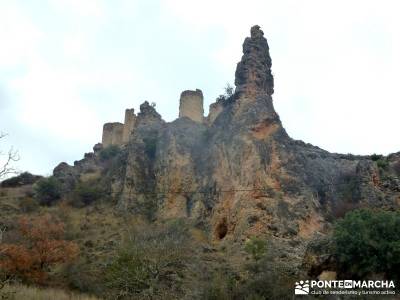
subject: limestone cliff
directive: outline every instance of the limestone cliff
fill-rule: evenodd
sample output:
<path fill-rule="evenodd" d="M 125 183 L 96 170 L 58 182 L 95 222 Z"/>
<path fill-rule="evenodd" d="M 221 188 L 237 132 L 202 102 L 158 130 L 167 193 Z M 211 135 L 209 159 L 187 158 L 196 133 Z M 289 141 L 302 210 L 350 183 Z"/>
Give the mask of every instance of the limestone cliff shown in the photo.
<path fill-rule="evenodd" d="M 359 206 L 395 206 L 399 204 L 399 185 L 398 174 L 390 173 L 390 164 L 386 170 L 381 170 L 371 158 L 351 155 L 332 154 L 319 148 L 290 138 L 287 134 L 273 106 L 272 95 L 274 88 L 268 44 L 259 27 L 255 25 L 251 30 L 251 37 L 245 39 L 242 59 L 237 65 L 234 94 L 223 102 L 218 104 L 221 108 L 208 124 L 195 122 L 187 118 L 180 118 L 171 123 L 166 123 L 158 119 L 143 126 L 139 125 L 128 147 L 127 171 L 118 205 L 122 208 L 138 212 L 145 202 L 151 207 L 157 208 L 154 218 L 182 217 L 190 218 L 210 229 L 216 241 L 240 242 L 252 235 L 271 235 L 280 240 L 283 253 L 288 251 L 288 256 L 299 262 L 304 253 L 306 241 L 327 231 L 332 220 L 344 210 Z M 151 141 L 154 153 L 146 153 L 146 141 Z M 400 159 L 398 154 L 388 157 L 388 161 Z M 293 243 L 298 243 L 298 247 L 293 248 Z M 389 185 L 387 178 L 392 178 Z"/>
<path fill-rule="evenodd" d="M 123 172 L 113 180 L 112 190 L 120 210 L 135 213 L 142 213 L 152 219 L 179 217 L 190 218 L 198 225 L 210 230 L 215 242 L 232 243 L 241 242 L 253 235 L 269 235 L 278 241 L 283 254 L 297 265 L 302 263 L 308 241 L 327 232 L 333 219 L 350 208 L 363 206 L 398 207 L 400 203 L 400 153 L 382 157 L 333 154 L 311 145 L 290 138 L 283 127 L 273 105 L 272 96 L 274 87 L 268 43 L 258 25 L 251 28 L 251 36 L 245 39 L 242 59 L 237 65 L 235 82 L 236 88 L 233 95 L 212 105 L 213 109 L 207 119 L 199 118 L 203 100 L 195 102 L 196 110 L 190 110 L 175 121 L 167 124 L 147 101 L 141 106 L 127 144 L 122 147 L 126 157 L 122 166 Z M 63 165 L 66 173 L 55 170 L 54 174 L 72 182 L 74 171 Z"/>

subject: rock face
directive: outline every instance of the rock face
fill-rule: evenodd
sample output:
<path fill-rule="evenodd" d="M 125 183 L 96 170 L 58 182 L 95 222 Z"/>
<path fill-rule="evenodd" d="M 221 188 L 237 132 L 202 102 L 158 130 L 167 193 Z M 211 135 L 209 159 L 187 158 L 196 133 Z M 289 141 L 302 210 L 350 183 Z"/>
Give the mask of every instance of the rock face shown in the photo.
<path fill-rule="evenodd" d="M 220 103 L 216 102 L 217 103 L 212 103 L 209 107 L 209 114 L 207 118 L 207 122 L 210 124 L 212 124 L 218 116 L 223 110 L 224 106 Z"/>
<path fill-rule="evenodd" d="M 192 120 L 199 123 L 203 122 L 204 118 L 203 99 L 203 95 L 201 90 L 197 89 L 195 91 L 187 90 L 181 93 L 180 100 L 179 113 L 179 117 L 187 117 Z"/>
<path fill-rule="evenodd" d="M 289 138 L 273 106 L 272 97 L 274 87 L 268 43 L 258 25 L 251 28 L 251 36 L 245 39 L 242 59 L 237 65 L 235 82 L 236 86 L 235 93 L 230 97 L 212 104 L 207 122 L 203 122 L 202 91 L 187 91 L 181 94 L 180 118 L 167 124 L 148 102 L 142 103 L 126 147 L 126 160 L 123 166 L 124 170 L 118 178 L 119 184 L 113 185 L 113 195 L 117 195 L 118 209 L 146 215 L 149 219 L 179 217 L 188 218 L 209 230 L 215 242 L 241 243 L 252 235 L 272 236 L 284 255 L 296 265 L 301 265 L 309 240 L 327 233 L 333 220 L 351 208 L 364 206 L 387 207 L 398 207 L 400 203 L 400 153 L 377 159 L 367 156 L 332 154 L 317 147 Z M 73 173 L 67 166 L 61 166 L 67 182 Z"/>
<path fill-rule="evenodd" d="M 264 37 L 264 33 L 257 24 L 251 28 L 251 36 L 245 39 L 243 46 L 243 53 L 242 60 L 238 63 L 235 76 L 236 93 L 240 95 L 242 93 L 253 96 L 260 94 L 265 94 L 272 95 L 274 91 L 274 82 L 271 70 L 272 62 L 269 53 L 269 47 L 267 41 Z"/>
<path fill-rule="evenodd" d="M 181 94 L 180 118 L 171 123 L 165 123 L 148 103 L 144 103 L 138 116 L 136 128 L 129 142 L 127 165 L 119 206 L 125 209 L 140 210 L 144 203 L 153 208 L 154 217 L 187 217 L 202 223 L 206 222 L 213 232 L 216 240 L 226 239 L 240 240 L 254 234 L 271 234 L 280 238 L 310 239 L 316 232 L 324 232 L 327 222 L 347 206 L 396 205 L 398 194 L 385 193 L 377 164 L 368 157 L 332 154 L 309 144 L 293 140 L 288 136 L 272 104 L 273 82 L 268 44 L 259 27 L 251 27 L 251 36 L 245 39 L 242 59 L 237 65 L 234 96 L 211 105 L 212 109 L 206 123 L 202 122 L 202 91 L 186 91 Z"/>

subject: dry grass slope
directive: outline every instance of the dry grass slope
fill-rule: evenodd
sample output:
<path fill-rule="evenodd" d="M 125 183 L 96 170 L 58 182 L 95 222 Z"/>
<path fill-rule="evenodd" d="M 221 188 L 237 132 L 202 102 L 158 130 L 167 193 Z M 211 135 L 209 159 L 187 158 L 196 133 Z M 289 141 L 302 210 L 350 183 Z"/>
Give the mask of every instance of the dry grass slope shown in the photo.
<path fill-rule="evenodd" d="M 9 299 L 28 300 L 53 300 L 57 299 L 58 300 L 100 300 L 98 298 L 91 296 L 66 292 L 62 290 L 52 289 L 45 289 L 34 287 L 30 287 L 22 285 L 13 285 L 7 286 L 2 291 L 2 293 L 10 295 Z"/>

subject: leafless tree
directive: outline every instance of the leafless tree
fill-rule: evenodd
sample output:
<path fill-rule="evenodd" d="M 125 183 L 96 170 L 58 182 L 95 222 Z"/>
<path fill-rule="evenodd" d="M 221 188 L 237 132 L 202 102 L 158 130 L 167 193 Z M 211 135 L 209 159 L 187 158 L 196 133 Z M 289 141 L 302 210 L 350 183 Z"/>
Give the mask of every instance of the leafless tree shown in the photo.
<path fill-rule="evenodd" d="M 19 156 L 18 151 L 15 150 L 11 147 L 7 153 L 4 153 L 0 151 L 0 156 L 5 156 L 5 158 L 0 166 L 0 179 L 4 178 L 7 175 L 17 173 L 17 170 L 13 167 L 13 163 L 19 160 Z M 1 133 L 0 134 L 0 139 L 2 139 L 7 136 L 7 134 Z"/>

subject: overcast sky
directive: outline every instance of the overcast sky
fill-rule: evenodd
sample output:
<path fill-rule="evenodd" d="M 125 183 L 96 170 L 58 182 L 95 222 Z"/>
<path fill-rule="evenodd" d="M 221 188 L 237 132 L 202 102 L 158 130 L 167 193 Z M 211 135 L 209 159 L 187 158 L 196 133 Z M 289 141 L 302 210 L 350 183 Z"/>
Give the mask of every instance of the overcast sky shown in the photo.
<path fill-rule="evenodd" d="M 400 1 L 323 1 L 319 0 L 269 1 L 167 0 L 163 1 L 105 0 L 0 0 L 0 131 L 10 134 L 6 140 L 0 142 L 0 150 L 6 150 L 12 145 L 20 151 L 19 169 L 48 175 L 60 161 L 72 163 L 91 150 L 93 145 L 101 140 L 102 124 L 111 121 L 123 121 L 125 107 L 137 109 L 144 100 L 157 102 L 157 109 L 166 121 L 172 121 L 178 116 L 179 94 L 186 89 L 201 89 L 205 97 L 205 110 L 221 92 L 228 81 L 233 85 L 236 63 L 240 60 L 242 43 L 252 25 L 257 24 L 261 26 L 269 42 L 275 80 L 274 104 L 286 130 L 294 139 L 301 139 L 333 152 L 361 154 L 380 153 L 386 154 L 400 151 L 400 75 Z"/>

